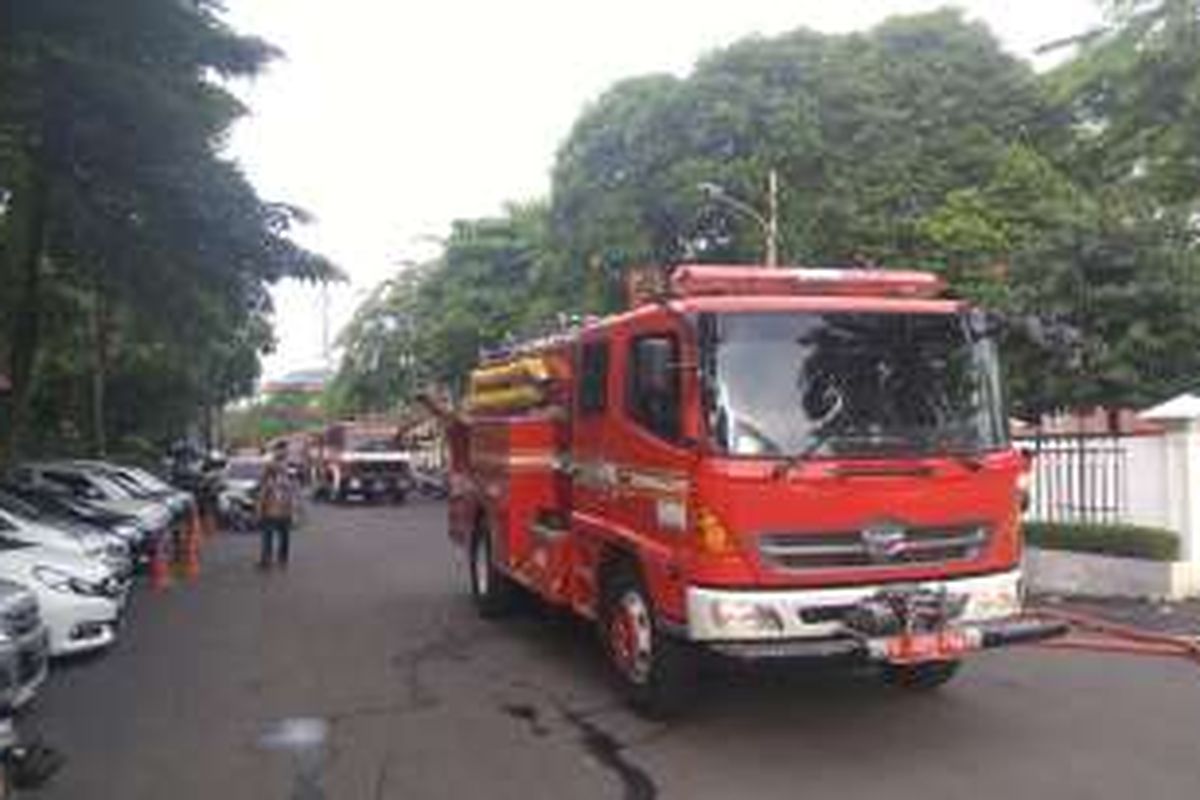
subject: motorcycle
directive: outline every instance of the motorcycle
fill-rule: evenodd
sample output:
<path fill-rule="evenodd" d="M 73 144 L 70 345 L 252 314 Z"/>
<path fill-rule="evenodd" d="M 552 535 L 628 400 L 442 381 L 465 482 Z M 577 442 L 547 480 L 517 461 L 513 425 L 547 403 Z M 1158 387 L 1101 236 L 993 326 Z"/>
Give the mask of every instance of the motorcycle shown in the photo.
<path fill-rule="evenodd" d="M 218 497 L 218 510 L 220 522 L 223 529 L 236 532 L 249 532 L 255 530 L 257 526 L 256 504 L 254 498 L 240 491 L 223 491 Z"/>
<path fill-rule="evenodd" d="M 446 499 L 449 494 L 449 487 L 448 476 L 444 471 L 420 470 L 413 471 L 414 490 L 419 494 L 430 499 Z"/>

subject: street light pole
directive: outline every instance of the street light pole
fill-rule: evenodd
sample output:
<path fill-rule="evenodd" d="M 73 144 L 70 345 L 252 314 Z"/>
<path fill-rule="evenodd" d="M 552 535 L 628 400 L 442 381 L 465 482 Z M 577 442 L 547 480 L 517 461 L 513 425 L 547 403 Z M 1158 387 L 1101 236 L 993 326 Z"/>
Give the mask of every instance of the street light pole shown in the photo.
<path fill-rule="evenodd" d="M 777 172 L 773 167 L 768 174 L 768 222 L 766 234 L 766 263 L 769 268 L 778 268 L 778 191 Z"/>
<path fill-rule="evenodd" d="M 772 168 L 768 174 L 768 213 L 766 217 L 748 203 L 727 193 L 722 186 L 708 182 L 701 183 L 699 187 L 710 200 L 720 202 L 752 219 L 761 229 L 764 239 L 764 257 L 765 265 L 770 268 L 778 268 L 778 184 L 777 171 Z"/>

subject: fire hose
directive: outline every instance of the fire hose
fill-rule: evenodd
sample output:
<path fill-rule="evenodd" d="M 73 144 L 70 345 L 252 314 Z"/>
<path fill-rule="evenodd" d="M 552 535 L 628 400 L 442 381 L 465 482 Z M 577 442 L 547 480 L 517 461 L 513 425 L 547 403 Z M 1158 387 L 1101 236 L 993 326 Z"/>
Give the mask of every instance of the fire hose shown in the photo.
<path fill-rule="evenodd" d="M 1066 623 L 1071 627 L 1065 636 L 1031 643 L 1036 646 L 1051 649 L 1073 650 L 1184 658 L 1200 666 L 1200 637 L 1151 631 L 1131 625 L 1117 622 L 1095 615 L 1053 608 L 1037 607 L 1029 609 L 1030 616 Z"/>

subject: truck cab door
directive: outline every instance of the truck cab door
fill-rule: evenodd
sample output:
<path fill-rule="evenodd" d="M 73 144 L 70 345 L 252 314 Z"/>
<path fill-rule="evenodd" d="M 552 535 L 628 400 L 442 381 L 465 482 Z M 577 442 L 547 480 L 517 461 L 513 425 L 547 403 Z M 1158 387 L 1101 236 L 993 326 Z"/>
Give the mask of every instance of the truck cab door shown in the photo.
<path fill-rule="evenodd" d="M 596 597 L 594 575 L 602 541 L 607 535 L 608 510 L 616 481 L 616 473 L 608 457 L 606 446 L 611 425 L 613 377 L 611 367 L 612 344 L 607 331 L 583 332 L 575 346 L 574 359 L 574 395 L 571 399 L 570 488 L 570 526 L 573 533 L 574 556 L 569 589 L 571 604 L 584 613 L 591 613 Z"/>
<path fill-rule="evenodd" d="M 618 465 L 618 484 L 607 509 L 610 519 L 622 535 L 633 543 L 650 590 L 661 613 L 680 621 L 685 618 L 683 589 L 679 581 L 680 561 L 689 531 L 689 501 L 691 473 L 696 460 L 699 418 L 695 370 L 688 367 L 695 362 L 683 319 L 666 313 L 638 320 L 623 330 L 619 341 L 614 341 L 616 372 L 621 378 L 608 451 L 609 458 Z"/>

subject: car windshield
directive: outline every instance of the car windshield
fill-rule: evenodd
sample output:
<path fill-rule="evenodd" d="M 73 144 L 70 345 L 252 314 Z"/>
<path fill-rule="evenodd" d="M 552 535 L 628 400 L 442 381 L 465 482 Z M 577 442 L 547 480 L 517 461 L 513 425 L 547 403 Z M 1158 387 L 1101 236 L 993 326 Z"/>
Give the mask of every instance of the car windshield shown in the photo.
<path fill-rule="evenodd" d="M 136 499 L 137 495 L 125 486 L 107 476 L 98 474 L 92 474 L 87 476 L 87 478 L 93 486 L 97 487 L 106 498 L 113 500 Z"/>
<path fill-rule="evenodd" d="M 153 491 L 172 491 L 173 487 L 154 474 L 139 468 L 126 468 L 125 471 L 130 477 L 144 487 Z"/>
<path fill-rule="evenodd" d="M 395 439 L 383 438 L 351 438 L 350 442 L 349 449 L 355 452 L 380 453 L 396 451 L 399 447 Z"/>
<path fill-rule="evenodd" d="M 150 493 L 149 489 L 132 477 L 124 473 L 113 470 L 107 470 L 102 473 L 105 478 L 121 488 L 124 492 L 134 497 L 147 497 Z"/>
<path fill-rule="evenodd" d="M 709 433 L 717 450 L 731 455 L 788 457 L 814 455 L 869 456 L 992 449 L 1008 441 L 1001 407 L 997 361 L 992 340 L 973 335 L 963 316 L 943 313 L 763 313 L 704 314 L 699 319 L 705 408 Z"/>
<path fill-rule="evenodd" d="M 225 475 L 226 479 L 235 480 L 257 480 L 261 478 L 266 466 L 266 462 L 262 461 L 232 461 L 227 466 L 225 470 Z"/>
<path fill-rule="evenodd" d="M 34 546 L 30 543 L 20 541 L 0 534 L 0 552 L 10 551 L 28 548 Z M 4 521 L 0 519 L 0 531 L 11 530 L 5 526 Z"/>
<path fill-rule="evenodd" d="M 20 517 L 33 520 L 39 519 L 44 516 L 40 510 L 20 498 L 6 492 L 0 490 L 0 509 Z"/>

